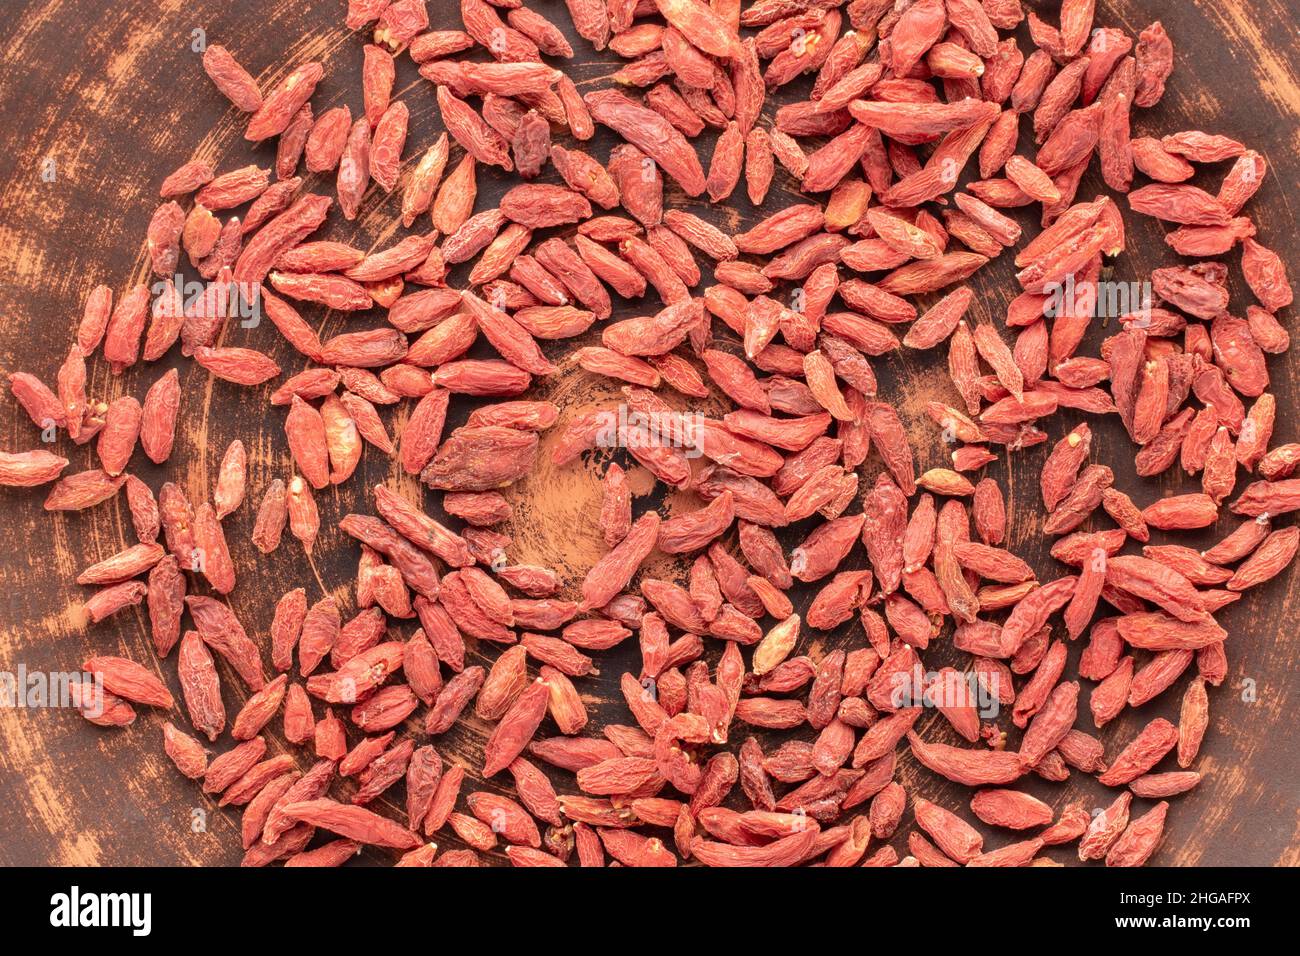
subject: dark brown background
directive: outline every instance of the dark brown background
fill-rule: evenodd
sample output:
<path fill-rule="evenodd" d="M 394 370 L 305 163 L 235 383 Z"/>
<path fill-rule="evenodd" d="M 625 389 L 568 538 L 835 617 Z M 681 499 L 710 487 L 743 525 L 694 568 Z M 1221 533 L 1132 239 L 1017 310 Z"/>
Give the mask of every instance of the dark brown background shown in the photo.
<path fill-rule="evenodd" d="M 219 172 L 272 158 L 269 147 L 252 151 L 242 139 L 243 121 L 203 76 L 191 31 L 226 45 L 267 90 L 291 64 L 318 57 L 329 71 L 313 100 L 316 111 L 345 102 L 359 116 L 361 39 L 342 27 L 343 0 L 201 3 L 184 0 L 55 0 L 7 4 L 0 36 L 0 371 L 28 370 L 52 383 L 89 288 L 103 280 L 119 294 L 146 273 L 141 241 L 163 176 L 190 156 L 211 160 Z M 115 731 L 92 728 L 73 711 L 0 711 L 0 864 L 235 864 L 240 858 L 237 813 L 218 811 L 160 753 L 160 713 L 143 710 L 132 729 Z M 1296 578 L 1288 572 L 1220 615 L 1229 632 L 1230 678 L 1211 695 L 1212 725 L 1197 765 L 1207 776 L 1197 791 L 1175 799 L 1158 863 L 1263 865 L 1300 863 L 1296 802 Z M 1294 4 L 1102 0 L 1097 21 L 1134 34 L 1159 17 L 1176 43 L 1176 68 L 1163 103 L 1135 116 L 1134 136 L 1198 128 L 1239 138 L 1267 156 L 1270 175 L 1248 208 L 1263 241 L 1294 262 L 1299 87 L 1293 67 L 1299 49 Z M 361 495 L 370 484 L 385 480 L 418 495 L 417 486 L 368 446 L 359 474 L 343 488 L 318 495 L 325 527 L 311 563 L 287 534 L 279 552 L 264 559 L 247 544 L 253 513 L 266 482 L 289 471 L 280 410 L 268 408 L 267 388 L 239 389 L 184 361 L 182 426 L 172 461 L 156 468 L 138 453 L 131 467 L 156 489 L 165 480 L 180 481 L 196 500 L 210 493 L 217 461 L 230 440 L 241 437 L 250 451 L 249 500 L 225 522 L 241 574 L 231 604 L 254 635 L 263 638 L 274 602 L 288 587 L 306 586 L 312 601 L 329 592 L 349 611 L 357 547 L 328 526 L 348 510 L 369 510 Z M 131 543 L 130 520 L 121 499 L 80 514 L 48 516 L 41 509 L 42 494 L 2 489 L 5 547 L 0 557 L 0 669 L 73 670 L 93 652 L 155 661 L 142 609 L 86 629 L 78 614 L 86 593 L 71 580 L 80 568 Z M 517 515 L 513 559 L 560 567 L 574 588 L 596 556 L 599 462 L 558 470 L 545 466 L 511 493 Z M 925 400 L 950 394 L 940 353 L 903 353 L 875 361 L 883 396 L 899 405 L 912 428 L 920 468 L 943 463 L 934 428 L 922 419 Z M 1011 546 L 1049 579 L 1059 573 L 1041 540 L 1037 476 L 1048 445 L 997 462 L 989 471 L 1007 488 L 1012 518 Z M 1118 483 L 1142 505 L 1190 484 L 1173 472 L 1152 481 L 1133 476 L 1131 445 L 1113 417 L 1094 421 L 1094 458 L 1115 468 Z M 348 225 L 335 213 L 321 235 L 381 248 L 405 234 L 393 224 L 399 200 L 372 190 L 358 222 Z M 439 129 L 431 88 L 402 57 L 396 94 L 412 109 L 407 159 L 418 156 Z M 635 641 L 601 658 L 602 676 L 582 683 L 594 722 L 629 720 L 617 694 L 618 675 L 635 664 Z M 1170 261 L 1156 224 L 1126 214 L 1131 240 L 1114 277 L 1133 280 Z M 564 370 L 541 388 L 570 413 L 612 393 L 566 360 L 572 342 L 548 349 Z M 101 361 L 92 367 L 91 394 L 104 400 L 142 392 L 177 357 L 175 349 L 163 362 L 111 377 Z M 1275 442 L 1297 440 L 1295 358 L 1269 358 L 1280 409 Z M 1000 319 L 1012 288 L 1010 256 L 1004 256 L 974 278 L 978 313 Z M 1112 755 L 1153 715 L 1174 716 L 1186 677 L 1160 700 L 1114 722 L 1103 734 Z M 575 39 L 576 57 L 564 65 L 583 90 L 605 85 L 619 58 Z M 963 811 L 968 793 L 933 776 L 904 755 L 898 772 L 907 788 Z M 471 716 L 437 744 L 445 757 L 478 767 L 487 725 Z M 249 331 L 231 327 L 223 344 L 267 348 L 291 374 L 304 365 L 268 325 Z M 0 401 L 0 446 L 13 451 L 37 446 L 38 436 L 20 407 Z M 1103 806 L 1104 790 L 1077 775 L 1064 787 L 1029 778 L 1022 785 L 1059 808 L 1081 793 Z M 733 229 L 756 220 L 742 189 L 708 216 Z M 381 321 L 306 310 L 324 336 Z M 490 208 L 512 179 L 481 167 L 478 209 Z M 830 636 L 806 633 L 801 653 L 862 640 L 858 627 Z M 430 3 L 433 27 L 459 28 L 456 4 Z M 92 452 L 59 439 L 72 471 L 92 466 Z M 559 0 L 529 0 L 531 5 L 573 33 Z M 963 661 L 943 640 L 926 657 L 931 667 Z M 928 738 L 952 739 L 941 718 L 929 714 L 920 727 Z M 1233 255 L 1234 312 L 1250 302 Z M 1049 422 L 1053 442 L 1080 419 L 1068 411 Z M 385 813 L 400 814 L 400 785 L 378 802 Z M 245 695 L 235 681 L 225 682 L 231 715 Z M 1195 182 L 1216 189 L 1223 166 L 1208 168 Z M 1103 188 L 1094 171 L 1078 193 L 1087 199 Z M 867 488 L 881 465 L 874 456 L 860 469 Z M 592 145 L 603 160 L 613 142 L 602 130 Z M 806 95 L 807 80 L 780 94 L 782 103 Z M 1092 355 L 1105 330 L 1098 325 L 1083 351 Z M 1047 855 L 1069 863 L 1073 848 L 1053 848 Z M 384 415 L 396 433 L 408 410 Z M 174 689 L 174 658 L 159 665 Z M 40 176 L 46 159 L 54 161 L 54 182 Z M 206 818 L 206 832 L 194 832 L 195 813 Z M 1054 22 L 1054 2 L 1036 4 Z M 893 841 L 902 849 L 910 819 Z M 775 189 L 795 190 L 780 173 Z M 308 184 L 332 195 L 332 182 Z M 1236 525 L 1226 514 L 1217 535 Z M 788 548 L 808 529 L 787 535 Z M 655 573 L 676 570 L 662 559 Z"/>

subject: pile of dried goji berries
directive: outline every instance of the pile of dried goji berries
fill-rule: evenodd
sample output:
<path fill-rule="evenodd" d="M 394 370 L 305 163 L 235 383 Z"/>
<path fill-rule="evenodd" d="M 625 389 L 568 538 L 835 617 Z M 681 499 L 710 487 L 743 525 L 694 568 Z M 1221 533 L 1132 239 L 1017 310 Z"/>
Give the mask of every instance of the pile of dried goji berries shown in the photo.
<path fill-rule="evenodd" d="M 1284 267 L 1241 213 L 1267 172 L 1261 156 L 1227 137 L 1196 131 L 1133 138 L 1131 115 L 1160 101 L 1175 53 L 1159 22 L 1137 36 L 1094 24 L 1094 0 L 1063 0 L 1057 26 L 1005 0 L 565 0 L 576 36 L 627 61 L 585 96 L 556 64 L 574 54 L 565 30 L 517 0 L 460 0 L 461 27 L 430 23 L 423 0 L 350 0 L 346 26 L 364 32 L 364 116 L 310 105 L 325 68 L 312 61 L 261 87 L 224 47 L 208 47 L 204 67 L 247 122 L 249 142 L 276 140 L 275 172 L 253 165 L 223 173 L 192 160 L 166 178 L 146 242 L 157 285 L 93 289 L 55 391 L 27 373 L 11 376 L 11 390 L 37 423 L 97 449 L 99 467 L 60 478 L 69 461 L 43 449 L 0 456 L 5 485 L 53 484 L 45 508 L 81 511 L 126 493 L 139 542 L 81 572 L 90 623 L 146 600 L 157 662 L 97 655 L 84 663 L 106 690 L 82 712 L 102 726 L 131 725 L 136 705 L 176 706 L 158 671 L 173 657 L 189 722 L 220 754 L 169 721 L 161 725 L 167 754 L 223 806 L 242 806 L 246 864 L 339 865 L 366 843 L 402 851 L 398 865 L 475 865 L 500 848 L 514 865 L 676 865 L 1022 865 L 1048 862 L 1044 847 L 1077 843 L 1079 859 L 1136 866 L 1157 850 L 1170 798 L 1198 784 L 1194 762 L 1208 721 L 1207 687 L 1226 678 L 1225 637 L 1213 614 L 1289 565 L 1300 531 L 1270 522 L 1300 507 L 1300 444 L 1269 447 L 1275 413 L 1264 356 L 1289 346 L 1275 313 L 1292 302 Z M 98 350 L 116 373 L 170 352 L 181 351 L 223 381 L 264 390 L 284 424 L 294 468 L 263 490 L 251 543 L 264 554 L 278 548 L 285 525 L 310 554 L 321 522 L 313 494 L 350 478 L 367 444 L 438 493 L 426 503 L 379 484 L 338 526 L 360 543 L 353 614 L 301 587 L 282 596 L 272 622 L 242 622 L 225 598 L 258 556 L 241 542 L 230 551 L 221 524 L 245 499 L 245 447 L 229 446 L 210 500 L 192 504 L 177 483 L 154 490 L 127 471 L 137 444 L 154 463 L 169 461 L 182 397 L 175 370 L 107 405 L 86 396 L 87 364 Z M 498 491 L 534 473 L 541 433 L 553 429 L 555 464 L 595 452 L 604 466 L 603 555 L 572 594 L 555 570 L 509 562 L 511 502 Z M 905 420 L 872 371 L 901 345 L 946 360 L 957 406 L 927 403 L 952 459 L 918 474 Z M 1040 466 L 1045 534 L 1064 573 L 1045 581 L 1007 549 L 1004 498 L 987 464 L 1048 440 L 1067 428 Z M 1079 351 L 1114 297 L 1104 262 L 1125 250 L 1123 207 L 1174 225 L 1167 244 L 1196 263 L 1156 269 L 1093 356 Z M 1203 490 L 1136 504 L 1092 453 L 1087 417 L 1116 414 L 1137 447 L 1137 474 L 1199 473 Z M 606 651 L 636 635 L 641 667 L 620 682 L 633 723 L 589 727 L 582 687 Z M 527 395 L 535 379 L 576 367 L 623 383 L 621 406 L 572 415 Z M 388 204 L 412 233 L 378 252 L 315 237 L 335 201 L 349 221 L 365 203 Z M 1095 728 L 1165 692 L 1189 670 L 1179 724 L 1154 718 L 1134 738 L 1104 740 L 1076 727 L 1082 680 Z M 447 131 L 423 150 L 407 149 L 408 107 L 391 96 L 399 55 L 417 62 Z M 901 759 L 973 788 L 969 812 L 1007 838 L 988 848 L 979 829 L 894 780 Z M 971 275 L 1013 246 L 1019 287 L 1002 323 L 968 320 Z M 289 378 L 265 352 L 219 344 L 240 309 L 252 307 L 310 364 Z M 1058 810 L 1014 786 L 1027 775 L 1063 782 L 1075 771 L 1116 789 L 1115 801 L 1094 815 L 1081 800 Z M 436 743 L 470 707 L 488 729 L 481 767 L 443 760 Z M 1149 540 L 1156 533 L 1212 527 L 1242 470 L 1254 476 L 1228 507 L 1243 518 L 1207 551 Z M 730 197 L 741 179 L 763 219 L 734 236 L 688 209 Z M 698 505 L 633 518 L 631 477 L 619 460 Z M 364 328 L 321 341 L 300 309 L 365 311 Z M 1254 304 L 1232 316 L 1224 257 L 1238 251 Z M 519 175 L 497 208 L 474 212 L 478 176 Z M 968 668 L 925 669 L 924 651 L 940 640 L 967 654 Z M 1095 154 L 1113 198 L 1075 199 Z M 681 559 L 678 582 L 639 573 L 655 550 Z M 365 807 L 404 780 L 405 820 Z M 175 285 L 182 252 L 207 285 L 188 300 Z M 621 138 L 603 162 L 583 148 L 599 123 Z M 474 397 L 467 424 L 443 434 L 453 395 Z M 1008 208 L 1041 212 L 1042 231 L 1026 243 Z M 414 403 L 395 442 L 380 409 Z M 235 679 L 249 691 L 222 741 Z M 581 336 L 600 321 L 600 345 L 538 345 Z M 768 194 L 780 166 L 801 201 Z M 911 805 L 905 858 L 889 842 Z M 718 419 L 691 410 L 704 398 L 733 408 Z M 692 139 L 717 131 L 707 170 Z M 499 358 L 466 358 L 481 336 Z M 400 640 L 388 628 L 409 618 L 421 627 Z M 1195 176 L 1219 181 L 1217 195 L 1186 183 Z M 809 631 L 838 633 L 831 652 Z M 1132 798 L 1159 802 L 1129 818 Z"/>

